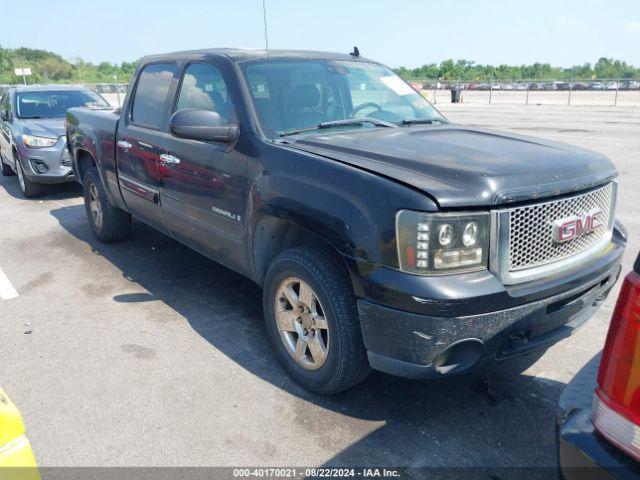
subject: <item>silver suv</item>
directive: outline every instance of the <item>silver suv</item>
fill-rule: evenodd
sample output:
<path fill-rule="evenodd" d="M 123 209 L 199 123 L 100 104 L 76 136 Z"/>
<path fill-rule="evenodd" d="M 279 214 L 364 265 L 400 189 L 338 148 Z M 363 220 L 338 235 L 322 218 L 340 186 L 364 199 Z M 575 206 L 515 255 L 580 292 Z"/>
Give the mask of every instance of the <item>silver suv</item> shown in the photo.
<path fill-rule="evenodd" d="M 70 157 L 66 144 L 64 123 L 67 109 L 72 107 L 85 106 L 102 109 L 109 108 L 109 104 L 99 94 L 83 87 L 75 86 L 38 85 L 10 87 L 3 93 L 0 102 L 0 164 L 2 175 L 7 176 L 17 174 L 21 189 L 25 197 L 32 198 L 42 194 L 42 184 L 60 183 L 73 180 Z"/>

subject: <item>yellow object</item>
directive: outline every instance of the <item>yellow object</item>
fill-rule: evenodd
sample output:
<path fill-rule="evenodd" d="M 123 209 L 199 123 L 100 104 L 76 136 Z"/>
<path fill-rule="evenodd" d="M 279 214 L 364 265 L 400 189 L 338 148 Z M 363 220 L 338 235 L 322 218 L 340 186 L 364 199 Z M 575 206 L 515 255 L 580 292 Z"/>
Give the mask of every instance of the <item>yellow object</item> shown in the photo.
<path fill-rule="evenodd" d="M 0 387 L 0 480 L 41 480 L 30 443 L 25 434 L 25 428 L 18 410 Z"/>

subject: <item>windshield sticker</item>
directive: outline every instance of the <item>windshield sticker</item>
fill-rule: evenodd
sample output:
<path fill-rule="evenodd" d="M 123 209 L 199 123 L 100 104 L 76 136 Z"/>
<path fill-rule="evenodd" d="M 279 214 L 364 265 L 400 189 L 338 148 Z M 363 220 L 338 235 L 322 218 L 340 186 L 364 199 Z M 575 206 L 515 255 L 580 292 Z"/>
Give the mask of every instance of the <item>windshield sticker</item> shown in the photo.
<path fill-rule="evenodd" d="M 380 77 L 380 80 L 388 87 L 393 90 L 396 94 L 401 95 L 406 95 L 416 93 L 413 89 L 400 78 L 394 75 L 395 76 L 386 76 Z"/>

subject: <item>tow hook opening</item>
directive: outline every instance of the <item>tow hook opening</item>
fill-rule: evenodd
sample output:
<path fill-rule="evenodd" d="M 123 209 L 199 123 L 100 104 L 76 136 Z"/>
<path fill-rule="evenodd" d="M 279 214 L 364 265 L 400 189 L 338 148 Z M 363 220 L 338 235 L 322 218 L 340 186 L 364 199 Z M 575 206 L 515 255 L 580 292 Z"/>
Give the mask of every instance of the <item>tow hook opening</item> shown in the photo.
<path fill-rule="evenodd" d="M 480 339 L 471 338 L 461 340 L 452 344 L 437 355 L 434 364 L 437 371 L 442 374 L 449 374 L 461 372 L 470 368 L 480 360 L 484 351 L 484 344 Z"/>

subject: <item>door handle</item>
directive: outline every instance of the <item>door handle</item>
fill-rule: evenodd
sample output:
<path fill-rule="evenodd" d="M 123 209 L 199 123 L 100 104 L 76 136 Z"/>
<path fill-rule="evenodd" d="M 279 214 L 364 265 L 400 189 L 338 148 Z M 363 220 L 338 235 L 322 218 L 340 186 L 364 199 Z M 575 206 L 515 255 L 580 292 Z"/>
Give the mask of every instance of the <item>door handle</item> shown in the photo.
<path fill-rule="evenodd" d="M 178 158 L 170 154 L 162 154 L 161 153 L 160 158 L 163 163 L 172 165 L 176 165 L 180 164 L 181 160 Z"/>
<path fill-rule="evenodd" d="M 117 146 L 121 148 L 126 152 L 127 151 L 131 148 L 132 145 L 128 142 L 125 140 L 120 140 L 117 142 Z"/>

